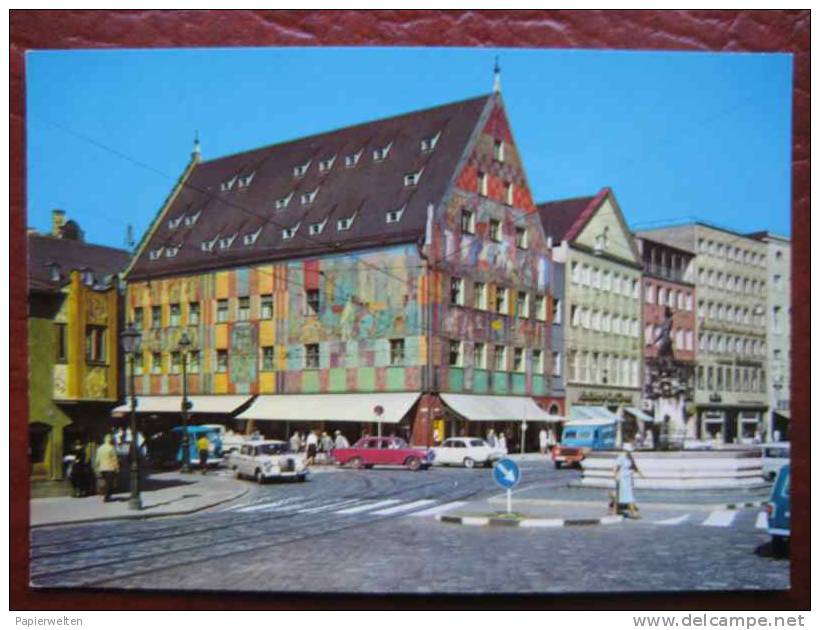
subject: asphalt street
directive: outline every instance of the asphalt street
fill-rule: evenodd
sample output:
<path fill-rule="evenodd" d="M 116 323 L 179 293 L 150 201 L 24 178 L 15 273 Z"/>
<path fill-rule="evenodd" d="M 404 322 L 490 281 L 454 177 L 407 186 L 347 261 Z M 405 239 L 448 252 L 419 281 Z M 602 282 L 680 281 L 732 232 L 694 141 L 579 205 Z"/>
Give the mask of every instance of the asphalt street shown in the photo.
<path fill-rule="evenodd" d="M 488 470 L 449 468 L 415 472 L 387 468 L 367 470 L 318 470 L 310 482 L 258 484 L 236 480 L 253 488 L 242 499 L 199 514 L 142 521 L 106 522 L 31 530 L 31 584 L 38 587 L 83 587 L 263 591 L 317 591 L 399 593 L 449 592 L 453 593 L 582 592 L 670 590 L 783 589 L 789 587 L 789 562 L 771 557 L 768 535 L 760 526 L 759 508 L 730 511 L 645 506 L 642 519 L 604 526 L 544 528 L 462 526 L 438 522 L 437 516 L 454 512 L 500 493 Z M 522 463 L 522 492 L 531 487 L 563 489 L 578 471 L 552 469 L 543 462 Z"/>

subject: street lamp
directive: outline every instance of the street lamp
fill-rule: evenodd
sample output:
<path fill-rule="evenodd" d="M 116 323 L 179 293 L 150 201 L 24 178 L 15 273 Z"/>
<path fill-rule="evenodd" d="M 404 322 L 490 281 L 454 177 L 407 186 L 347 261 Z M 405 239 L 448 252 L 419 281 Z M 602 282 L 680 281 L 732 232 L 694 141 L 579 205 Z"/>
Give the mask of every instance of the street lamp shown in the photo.
<path fill-rule="evenodd" d="M 140 489 L 140 475 L 136 413 L 137 403 L 135 389 L 135 356 L 140 352 L 141 334 L 133 325 L 133 323 L 129 323 L 126 329 L 121 332 L 120 337 L 123 351 L 128 356 L 130 365 L 130 394 L 131 398 L 130 417 L 131 442 L 130 447 L 130 487 L 131 491 L 128 505 L 129 509 L 138 510 L 142 509 Z"/>
<path fill-rule="evenodd" d="M 182 370 L 182 394 L 181 413 L 183 424 L 182 449 L 182 462 L 181 473 L 191 473 L 190 462 L 190 453 L 188 429 L 189 412 L 191 405 L 187 393 L 187 354 L 191 345 L 191 341 L 186 331 L 183 331 L 178 342 L 178 346 L 181 354 Z"/>

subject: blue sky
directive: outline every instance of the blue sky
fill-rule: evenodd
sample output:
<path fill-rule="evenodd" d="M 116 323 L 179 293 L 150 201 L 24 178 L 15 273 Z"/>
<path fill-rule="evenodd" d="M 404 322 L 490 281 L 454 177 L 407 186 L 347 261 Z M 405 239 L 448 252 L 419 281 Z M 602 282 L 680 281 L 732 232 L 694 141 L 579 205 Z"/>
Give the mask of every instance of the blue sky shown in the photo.
<path fill-rule="evenodd" d="M 206 159 L 364 121 L 472 97 L 491 91 L 493 58 L 500 55 L 503 96 L 536 202 L 593 194 L 604 186 L 612 186 L 631 227 L 648 228 L 663 222 L 699 218 L 741 231 L 765 229 L 790 235 L 791 56 L 782 54 L 729 54 L 416 48 L 291 48 L 116 51 L 32 52 L 27 56 L 28 142 L 28 225 L 48 231 L 51 208 L 62 208 L 81 224 L 89 241 L 122 247 L 129 222 L 140 238 L 189 159 L 194 133 L 198 129 Z"/>

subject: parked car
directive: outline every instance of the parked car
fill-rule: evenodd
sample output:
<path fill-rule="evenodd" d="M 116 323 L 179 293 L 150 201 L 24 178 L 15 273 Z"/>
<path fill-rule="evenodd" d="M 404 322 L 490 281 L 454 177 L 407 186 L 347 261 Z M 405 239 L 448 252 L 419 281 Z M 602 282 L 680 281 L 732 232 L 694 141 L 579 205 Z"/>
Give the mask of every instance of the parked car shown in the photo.
<path fill-rule="evenodd" d="M 767 514 L 767 526 L 768 532 L 772 537 L 772 551 L 775 556 L 780 557 L 787 555 L 790 538 L 790 464 L 786 464 L 780 468 L 772 488 L 769 500 L 765 505 L 765 510 Z"/>
<path fill-rule="evenodd" d="M 218 434 L 221 441 L 223 456 L 226 457 L 231 453 L 239 450 L 243 443 L 251 439 L 250 436 L 235 432 L 222 424 L 200 424 L 199 426 L 212 430 Z"/>
<path fill-rule="evenodd" d="M 434 456 L 433 451 L 409 446 L 403 439 L 394 437 L 367 437 L 359 440 L 351 447 L 334 450 L 333 455 L 339 465 L 348 465 L 355 468 L 370 468 L 376 465 L 402 465 L 411 470 L 428 469 L 432 464 Z"/>
<path fill-rule="evenodd" d="M 617 427 L 614 422 L 610 421 L 589 419 L 569 421 L 564 425 L 561 442 L 552 449 L 551 456 L 556 469 L 560 469 L 564 464 L 573 465 L 578 465 L 591 450 L 600 450 L 615 449 Z"/>
<path fill-rule="evenodd" d="M 768 480 L 774 480 L 781 467 L 790 463 L 790 442 L 776 442 L 764 445 L 762 449 L 762 473 L 764 478 Z"/>
<path fill-rule="evenodd" d="M 441 445 L 432 449 L 435 465 L 457 465 L 472 468 L 477 464 L 491 467 L 494 462 L 505 456 L 504 451 L 491 447 L 484 439 L 473 437 L 455 437 L 445 439 Z"/>
<path fill-rule="evenodd" d="M 261 483 L 274 479 L 290 478 L 305 481 L 310 474 L 303 456 L 290 452 L 288 443 L 277 440 L 261 440 L 244 443 L 238 451 L 232 452 L 229 457 L 228 464 L 231 469 L 235 470 L 237 477 L 250 477 Z"/>

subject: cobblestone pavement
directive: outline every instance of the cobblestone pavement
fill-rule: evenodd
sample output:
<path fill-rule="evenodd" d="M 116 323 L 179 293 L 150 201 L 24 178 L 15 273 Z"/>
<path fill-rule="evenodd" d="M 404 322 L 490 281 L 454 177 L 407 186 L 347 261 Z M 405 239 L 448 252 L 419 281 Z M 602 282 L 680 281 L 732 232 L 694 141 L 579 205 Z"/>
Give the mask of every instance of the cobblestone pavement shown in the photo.
<path fill-rule="evenodd" d="M 488 471 L 437 468 L 418 472 L 384 469 L 327 472 L 305 484 L 289 483 L 256 486 L 242 499 L 205 513 L 164 519 L 39 529 L 32 532 L 31 577 L 33 586 L 272 591 L 443 592 L 555 592 L 789 588 L 788 561 L 768 557 L 768 536 L 759 526 L 758 509 L 724 512 L 645 511 L 643 520 L 602 527 L 571 527 L 548 529 L 466 527 L 436 522 L 435 515 L 457 510 L 497 493 Z M 535 461 L 522 464 L 525 481 L 559 488 L 578 475 L 575 471 L 554 471 Z"/>

